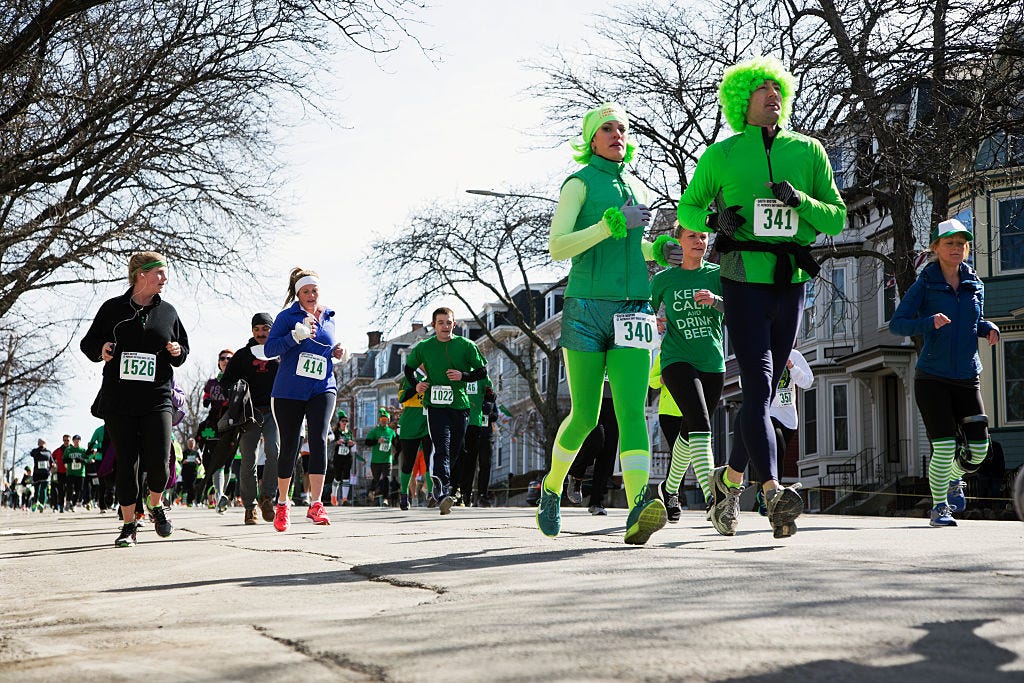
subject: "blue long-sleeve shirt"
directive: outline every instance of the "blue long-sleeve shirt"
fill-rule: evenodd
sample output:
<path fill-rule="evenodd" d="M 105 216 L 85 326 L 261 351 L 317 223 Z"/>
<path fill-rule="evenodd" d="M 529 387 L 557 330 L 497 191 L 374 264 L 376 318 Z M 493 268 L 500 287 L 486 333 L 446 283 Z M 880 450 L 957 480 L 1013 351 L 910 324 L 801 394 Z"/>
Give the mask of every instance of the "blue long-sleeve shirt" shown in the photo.
<path fill-rule="evenodd" d="M 335 313 L 333 309 L 325 309 L 317 323 L 315 337 L 304 339 L 300 344 L 295 341 L 291 333 L 296 323 L 304 321 L 309 314 L 296 302 L 276 316 L 264 347 L 265 356 L 269 358 L 280 356 L 280 362 L 271 393 L 272 398 L 284 398 L 304 401 L 323 393 L 336 392 L 336 383 L 333 374 L 333 349 L 336 343 L 333 317 Z M 307 375 L 317 375 L 326 373 L 323 379 L 315 379 Z M 318 365 L 323 358 L 324 366 Z"/>
<path fill-rule="evenodd" d="M 998 332 L 998 327 L 983 318 L 984 286 L 973 269 L 962 263 L 959 269 L 960 283 L 956 291 L 946 281 L 937 262 L 927 265 L 902 299 L 889 324 L 890 333 L 902 336 L 923 336 L 923 346 L 916 365 L 917 369 L 932 375 L 952 379 L 971 379 L 979 376 L 982 366 L 978 352 L 978 337 L 986 337 L 993 330 Z M 952 321 L 936 330 L 933 317 L 940 313 L 945 315 Z"/>

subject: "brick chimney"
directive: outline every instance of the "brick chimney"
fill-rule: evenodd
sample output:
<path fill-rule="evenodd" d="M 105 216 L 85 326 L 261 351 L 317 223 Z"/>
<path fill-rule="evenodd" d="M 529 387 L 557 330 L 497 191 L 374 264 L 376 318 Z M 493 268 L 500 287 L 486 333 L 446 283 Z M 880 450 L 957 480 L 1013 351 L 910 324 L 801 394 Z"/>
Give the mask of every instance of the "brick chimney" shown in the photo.
<path fill-rule="evenodd" d="M 420 330 L 424 328 L 424 324 L 417 322 L 413 322 L 412 325 L 412 331 L 415 332 Z"/>
<path fill-rule="evenodd" d="M 368 341 L 368 347 L 373 348 L 381 343 L 382 333 L 381 331 L 367 331 Z"/>

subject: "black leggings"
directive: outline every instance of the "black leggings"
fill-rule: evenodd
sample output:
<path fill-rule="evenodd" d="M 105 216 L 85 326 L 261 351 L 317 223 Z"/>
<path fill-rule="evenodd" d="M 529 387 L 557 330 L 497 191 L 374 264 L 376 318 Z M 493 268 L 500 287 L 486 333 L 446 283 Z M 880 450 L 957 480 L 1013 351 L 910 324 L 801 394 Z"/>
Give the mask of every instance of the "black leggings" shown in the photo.
<path fill-rule="evenodd" d="M 716 408 L 723 389 L 724 373 L 710 373 L 698 371 L 689 363 L 675 362 L 662 369 L 662 382 L 669 391 L 682 413 L 681 434 L 686 440 L 690 432 L 711 432 L 710 417 Z"/>
<path fill-rule="evenodd" d="M 65 499 L 68 505 L 75 505 L 86 502 L 82 497 L 83 489 L 85 481 L 85 477 L 69 476 L 65 479 Z"/>
<path fill-rule="evenodd" d="M 272 397 L 271 406 L 280 437 L 280 452 L 278 466 L 279 479 L 289 479 L 292 475 L 301 444 L 301 429 L 305 417 L 310 453 L 306 473 L 320 475 L 326 474 L 327 462 L 327 441 L 336 398 L 336 394 L 331 391 L 311 397 L 308 401 Z"/>
<path fill-rule="evenodd" d="M 435 489 L 434 497 L 438 499 L 451 493 L 450 469 L 452 454 L 458 455 L 461 451 L 468 419 L 469 410 L 431 407 L 427 409 L 428 431 L 434 447 L 433 465 L 431 469 L 431 475 L 440 486 L 440 491 Z"/>
<path fill-rule="evenodd" d="M 605 395 L 602 400 L 597 425 L 586 437 L 569 470 L 569 475 L 579 479 L 584 479 L 587 468 L 593 463 L 593 475 L 590 489 L 589 506 L 603 506 L 604 497 L 607 491 L 609 481 L 613 473 L 616 455 L 619 443 L 619 429 L 612 398 Z"/>
<path fill-rule="evenodd" d="M 422 448 L 424 456 L 425 465 L 429 467 L 431 456 L 433 452 L 433 444 L 428 434 L 419 439 L 412 439 L 400 440 L 401 454 L 401 473 L 411 475 L 414 467 L 418 450 Z"/>
<path fill-rule="evenodd" d="M 722 287 L 725 303 L 725 320 L 739 366 L 742 385 L 742 404 L 737 416 L 735 434 L 728 466 L 742 473 L 749 464 L 756 481 L 778 480 L 775 430 L 769 419 L 769 408 L 795 340 L 803 307 L 805 284 L 774 285 L 736 282 L 723 277 Z"/>
<path fill-rule="evenodd" d="M 985 414 L 980 388 L 980 383 L 976 378 L 973 382 L 967 381 L 944 380 L 936 377 L 916 377 L 914 382 L 915 398 L 930 440 L 955 438 L 957 426 L 963 418 Z M 982 422 L 972 422 L 961 426 L 967 441 L 980 442 L 988 440 L 987 424 Z"/>
<path fill-rule="evenodd" d="M 149 489 L 153 493 L 162 493 L 169 478 L 168 459 L 167 455 L 171 447 L 171 411 L 161 411 L 138 416 L 115 414 L 105 416 L 106 433 L 110 434 L 116 454 L 115 476 L 117 503 L 123 506 L 136 505 L 141 494 L 139 483 L 140 474 L 145 473 Z"/>

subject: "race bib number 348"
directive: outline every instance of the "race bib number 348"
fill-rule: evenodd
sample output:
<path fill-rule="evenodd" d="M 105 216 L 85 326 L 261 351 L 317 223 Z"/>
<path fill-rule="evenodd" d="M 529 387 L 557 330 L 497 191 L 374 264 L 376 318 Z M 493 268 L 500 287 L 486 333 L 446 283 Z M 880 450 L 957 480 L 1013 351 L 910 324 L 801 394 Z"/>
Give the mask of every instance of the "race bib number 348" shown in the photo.
<path fill-rule="evenodd" d="M 655 315 L 642 313 L 620 313 L 614 315 L 615 346 L 648 349 L 655 349 L 659 347 L 660 343 Z"/>
<path fill-rule="evenodd" d="M 799 216 L 794 209 L 773 198 L 757 198 L 754 204 L 754 226 L 753 231 L 755 236 L 764 237 L 791 237 L 797 234 L 799 226 Z"/>
<path fill-rule="evenodd" d="M 155 354 L 126 351 L 121 353 L 120 364 L 120 379 L 132 381 L 142 381 L 153 382 L 155 378 Z"/>
<path fill-rule="evenodd" d="M 296 369 L 296 375 L 316 380 L 322 380 L 326 377 L 327 365 L 327 359 L 321 356 L 305 352 L 300 352 Z"/>

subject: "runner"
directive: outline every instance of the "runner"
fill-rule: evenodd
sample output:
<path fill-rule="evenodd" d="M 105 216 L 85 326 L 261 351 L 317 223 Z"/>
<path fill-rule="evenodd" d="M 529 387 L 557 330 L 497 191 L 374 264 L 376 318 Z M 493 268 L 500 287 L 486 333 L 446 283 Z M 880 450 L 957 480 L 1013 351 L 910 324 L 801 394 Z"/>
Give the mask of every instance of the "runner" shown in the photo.
<path fill-rule="evenodd" d="M 202 488 L 203 492 L 208 498 L 208 507 L 216 507 L 218 512 L 223 514 L 228 506 L 228 499 L 224 494 L 226 468 L 234 454 L 233 429 L 230 434 L 221 434 L 218 430 L 218 422 L 228 406 L 228 399 L 220 380 L 234 354 L 231 349 L 223 349 L 218 354 L 218 372 L 216 376 L 207 380 L 203 392 L 202 405 L 209 408 L 209 412 L 199 426 L 198 442 L 202 450 L 202 460 L 205 472 Z"/>
<path fill-rule="evenodd" d="M 984 318 L 984 285 L 966 261 L 974 235 L 956 218 L 939 223 L 932 231 L 929 249 L 933 257 L 901 300 L 889 324 L 889 330 L 899 336 L 923 336 L 923 345 L 917 360 L 914 388 L 916 401 L 932 447 L 932 455 L 928 465 L 928 477 L 933 500 L 929 524 L 934 527 L 958 526 L 953 514 L 966 508 L 963 475 L 977 471 L 989 451 L 988 421 L 980 390 L 981 363 L 976 338 L 985 338 L 992 347 L 1000 338 L 999 328 Z M 957 451 L 957 432 L 962 433 L 967 449 Z"/>
<path fill-rule="evenodd" d="M 336 482 L 332 498 L 332 505 L 344 505 L 349 504 L 349 498 L 351 487 L 351 479 L 353 452 L 356 445 L 353 432 L 349 428 L 349 419 L 347 413 L 343 410 L 338 410 L 338 420 L 333 433 L 334 437 L 335 449 L 333 476 Z M 337 496 L 340 488 L 341 497 Z"/>
<path fill-rule="evenodd" d="M 399 506 L 401 510 L 407 510 L 409 506 L 409 490 L 418 451 L 422 450 L 425 462 L 429 461 L 433 448 L 429 437 L 426 417 L 423 407 L 424 394 L 416 392 L 413 384 L 404 375 L 400 383 L 398 399 L 403 407 L 399 417 L 398 430 L 401 456 L 400 469 L 400 487 Z"/>
<path fill-rule="evenodd" d="M 68 433 L 62 436 L 62 445 L 53 450 L 52 455 L 56 466 L 55 475 L 55 479 L 52 483 L 50 498 L 50 504 L 52 509 L 56 511 L 64 512 L 67 500 L 67 488 L 66 484 L 67 472 L 67 467 L 63 459 L 64 449 L 70 446 L 71 442 L 71 437 Z"/>
<path fill-rule="evenodd" d="M 679 225 L 698 232 L 717 230 L 715 249 L 721 253 L 722 293 L 726 302 L 725 320 L 739 366 L 743 398 L 728 466 L 715 469 L 712 478 L 714 528 L 735 534 L 744 471 L 749 464 L 766 497 L 770 523 L 777 539 L 796 533 L 795 521 L 804 505 L 795 487 L 780 487 L 778 480 L 775 434 L 767 413 L 795 338 L 804 302 L 805 282 L 820 271 L 809 250 L 819 232 L 835 236 L 844 228 L 846 213 L 825 150 L 817 140 L 782 128 L 789 116 L 796 82 L 776 58 L 760 57 L 727 68 L 718 92 L 724 117 L 736 134 L 705 149 L 678 206 Z M 708 208 L 714 201 L 717 210 L 709 215 Z"/>
<path fill-rule="evenodd" d="M 635 147 L 628 139 L 628 116 L 622 108 L 609 102 L 587 112 L 582 122 L 582 140 L 574 144 L 576 161 L 585 166 L 563 182 L 551 229 L 549 247 L 552 260 L 572 259 L 562 318 L 561 339 L 572 408 L 559 428 L 553 446 L 550 471 L 543 480 L 536 524 L 546 536 L 555 537 L 561 528 L 560 501 L 565 477 L 586 437 L 597 424 L 602 400 L 602 384 L 607 373 L 613 397 L 620 434 L 620 463 L 630 509 L 626 524 L 625 543 L 642 545 L 667 522 L 664 503 L 648 494 L 650 451 L 645 415 L 650 350 L 657 345 L 656 323 L 650 301 L 647 261 L 653 258 L 666 265 L 668 255 L 678 264 L 678 246 L 665 235 L 652 244 L 642 239 L 645 229 L 652 221 L 646 186 L 625 169 L 635 154 Z"/>
<path fill-rule="evenodd" d="M 714 465 L 711 440 L 711 417 L 721 396 L 725 369 L 722 323 L 723 315 L 722 289 L 718 265 L 706 262 L 707 234 L 679 227 L 676 235 L 683 250 L 683 261 L 679 267 L 666 269 L 656 274 L 651 282 L 652 304 L 656 310 L 665 305 L 666 331 L 660 351 L 661 379 L 682 415 L 678 436 L 672 444 L 668 477 L 657 487 L 658 496 L 665 502 L 669 522 L 677 522 L 682 514 L 677 492 L 691 463 L 706 502 L 712 499 L 708 476 Z M 715 524 L 720 534 L 731 535 L 735 531 Z"/>
<path fill-rule="evenodd" d="M 378 498 L 378 506 L 387 505 L 387 500 L 389 496 L 389 481 L 392 467 L 393 453 L 393 444 L 398 434 L 390 427 L 391 416 L 386 408 L 380 408 L 378 412 L 378 424 L 367 433 L 365 440 L 365 445 L 371 447 L 371 469 L 372 481 L 370 491 Z"/>
<path fill-rule="evenodd" d="M 177 495 L 184 505 L 191 507 L 196 503 L 196 483 L 201 460 L 201 456 L 196 447 L 196 442 L 195 438 L 188 438 L 182 456 L 181 476 L 178 485 Z"/>
<path fill-rule="evenodd" d="M 258 504 L 264 520 L 270 522 L 274 519 L 274 493 L 277 481 L 277 463 L 279 452 L 279 437 L 276 423 L 272 416 L 270 406 L 271 392 L 279 365 L 279 360 L 265 357 L 264 347 L 274 320 L 268 312 L 258 312 L 251 317 L 251 337 L 244 348 L 240 349 L 230 360 L 220 380 L 221 388 L 226 391 L 232 388 L 240 378 L 246 381 L 256 415 L 257 424 L 245 428 L 238 437 L 238 447 L 241 453 L 239 476 L 240 493 L 244 510 L 244 522 L 251 525 L 257 523 L 256 505 Z M 257 460 L 256 451 L 262 435 L 264 444 L 265 460 L 262 480 L 257 481 Z M 258 488 L 263 492 L 257 501 Z"/>
<path fill-rule="evenodd" d="M 86 478 L 86 466 L 87 458 L 86 449 L 81 446 L 81 436 L 76 434 L 72 438 L 72 444 L 64 449 L 63 453 L 67 470 L 66 487 L 66 502 L 70 511 L 75 513 L 77 504 L 87 502 L 83 497 Z"/>
<path fill-rule="evenodd" d="M 806 390 L 812 385 L 814 378 L 813 373 L 802 353 L 795 348 L 791 351 L 770 408 L 770 418 L 776 435 L 777 460 L 780 470 L 785 460 L 785 454 L 789 444 L 798 427 L 798 415 L 796 407 L 796 386 Z M 758 490 L 756 497 L 759 515 L 767 517 L 767 508 L 762 491 Z"/>
<path fill-rule="evenodd" d="M 454 503 L 451 490 L 450 471 L 452 455 L 460 452 L 465 434 L 470 405 L 465 389 L 467 382 L 480 381 L 486 377 L 486 361 L 475 344 L 467 338 L 452 333 L 457 322 L 451 309 L 443 307 L 433 311 L 431 321 L 435 334 L 420 341 L 407 356 L 404 374 L 410 384 L 415 384 L 416 393 L 424 394 L 429 434 L 434 448 L 434 457 L 430 475 L 433 479 L 434 496 L 441 515 L 449 514 Z M 419 380 L 414 372 L 421 364 L 426 375 L 426 380 Z"/>
<path fill-rule="evenodd" d="M 115 542 L 117 547 L 128 547 L 136 544 L 136 501 L 140 494 L 138 479 L 140 470 L 146 472 L 149 491 L 148 504 L 155 521 L 155 530 L 160 537 L 170 536 L 173 528 L 162 505 L 162 493 L 169 475 L 167 456 L 171 449 L 172 391 L 172 367 L 180 367 L 188 355 L 188 337 L 175 309 L 160 297 L 168 278 L 166 260 L 158 252 L 138 252 L 128 262 L 130 289 L 124 294 L 106 301 L 101 307 L 80 345 L 84 355 L 96 362 L 104 361 L 103 380 L 97 404 L 117 454 L 116 493 L 124 524 Z"/>
<path fill-rule="evenodd" d="M 492 438 L 493 421 L 497 419 L 496 400 L 491 381 L 486 378 L 478 382 L 468 382 L 466 388 L 470 403 L 470 410 L 463 448 L 459 456 L 456 471 L 455 484 L 461 493 L 461 504 L 468 507 L 473 503 L 473 480 L 477 478 L 477 495 L 475 501 L 476 506 L 489 506 L 488 492 L 492 451 Z M 479 465 L 479 477 L 475 477 Z"/>
<path fill-rule="evenodd" d="M 300 446 L 300 437 L 303 421 L 307 424 L 310 451 L 309 474 L 312 497 L 306 516 L 319 526 L 331 523 L 321 500 L 327 463 L 326 452 L 328 436 L 337 393 L 332 361 L 343 357 L 343 349 L 335 340 L 334 311 L 319 303 L 319 277 L 314 271 L 295 268 L 290 273 L 286 308 L 278 314 L 269 333 L 264 349 L 266 357 L 281 357 L 271 392 L 271 406 L 280 437 L 280 452 L 277 471 L 278 502 L 275 508 L 274 528 L 279 532 L 286 531 L 290 526 L 288 493 Z"/>
<path fill-rule="evenodd" d="M 46 441 L 40 437 L 37 442 L 37 447 L 30 451 L 30 457 L 33 461 L 32 480 L 32 485 L 35 495 L 35 500 L 32 505 L 32 510 L 43 512 L 48 500 L 50 475 L 55 466 L 51 451 L 46 448 Z"/>

